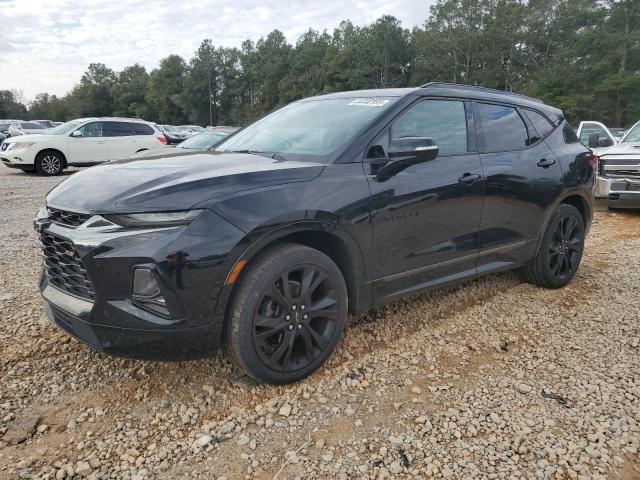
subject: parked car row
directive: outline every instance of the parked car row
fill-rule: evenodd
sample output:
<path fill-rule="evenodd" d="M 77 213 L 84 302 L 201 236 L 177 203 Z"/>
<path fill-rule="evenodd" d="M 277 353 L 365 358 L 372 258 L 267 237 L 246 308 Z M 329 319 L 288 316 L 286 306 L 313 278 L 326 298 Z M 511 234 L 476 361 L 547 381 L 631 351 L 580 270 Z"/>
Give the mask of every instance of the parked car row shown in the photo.
<path fill-rule="evenodd" d="M 619 129 L 610 129 L 600 122 L 594 121 L 582 121 L 579 126 L 577 132 L 581 142 L 590 148 L 599 156 L 598 172 L 594 194 L 596 198 L 606 199 L 610 208 L 640 208 L 640 121 L 627 130 Z M 621 131 L 625 131 L 622 136 L 618 137 Z"/>
<path fill-rule="evenodd" d="M 40 130 L 50 128 L 54 128 L 63 122 L 55 122 L 48 120 L 34 120 L 28 121 L 22 120 L 0 119 L 0 133 L 6 138 L 13 136 L 36 133 L 41 133 Z"/>
<path fill-rule="evenodd" d="M 217 145 L 225 138 L 240 128 L 234 127 L 221 126 L 219 127 L 213 127 L 189 138 L 176 145 L 174 149 L 170 151 L 166 148 L 160 148 L 143 151 L 133 155 L 132 158 L 147 158 L 158 157 L 167 158 L 165 157 L 184 155 L 190 153 L 195 153 L 212 149 Z"/>
<path fill-rule="evenodd" d="M 135 153 L 165 145 L 167 141 L 163 134 L 152 123 L 140 120 L 108 117 L 109 118 L 89 118 L 74 120 L 48 130 L 42 129 L 40 134 L 14 136 L 4 141 L 0 147 L 0 159 L 8 167 L 31 171 L 44 175 L 58 175 L 68 166 L 84 166 L 98 164 L 110 160 L 127 158 Z"/>
<path fill-rule="evenodd" d="M 211 130 L 201 129 L 201 133 L 193 134 L 185 129 L 168 125 L 158 125 L 141 120 L 109 117 L 77 119 L 53 128 L 46 129 L 36 121 L 29 122 L 19 121 L 12 122 L 9 131 L 9 138 L 0 144 L 0 159 L 6 166 L 39 173 L 43 175 L 58 175 L 68 166 L 88 166 L 115 160 L 125 159 L 142 152 L 153 152 L 150 156 L 157 155 L 169 145 L 174 145 L 187 139 L 187 144 L 178 152 L 183 153 L 188 150 L 200 151 L 212 148 L 225 137 L 238 129 L 233 127 L 215 127 Z"/>

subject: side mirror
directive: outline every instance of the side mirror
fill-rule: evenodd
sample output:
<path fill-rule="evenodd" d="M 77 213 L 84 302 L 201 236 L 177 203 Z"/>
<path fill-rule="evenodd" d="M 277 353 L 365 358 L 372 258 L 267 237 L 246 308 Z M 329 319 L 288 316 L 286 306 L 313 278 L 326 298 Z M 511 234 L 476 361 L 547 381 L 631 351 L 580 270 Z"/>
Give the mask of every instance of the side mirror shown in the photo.
<path fill-rule="evenodd" d="M 379 179 L 387 179 L 412 165 L 418 164 L 433 160 L 437 157 L 439 150 L 438 146 L 430 138 L 418 137 L 404 137 L 392 141 L 388 151 L 389 161 L 380 167 L 376 174 Z"/>
<path fill-rule="evenodd" d="M 437 157 L 439 149 L 432 139 L 421 137 L 404 137 L 392 141 L 389 150 L 389 156 L 392 160 L 401 158 L 412 163 L 421 163 L 435 159 Z"/>
<path fill-rule="evenodd" d="M 597 133 L 593 133 L 588 136 L 588 147 L 591 148 L 598 148 L 600 145 L 599 136 Z"/>
<path fill-rule="evenodd" d="M 76 130 L 72 132 L 70 136 L 73 137 L 82 137 L 82 131 L 80 130 Z"/>

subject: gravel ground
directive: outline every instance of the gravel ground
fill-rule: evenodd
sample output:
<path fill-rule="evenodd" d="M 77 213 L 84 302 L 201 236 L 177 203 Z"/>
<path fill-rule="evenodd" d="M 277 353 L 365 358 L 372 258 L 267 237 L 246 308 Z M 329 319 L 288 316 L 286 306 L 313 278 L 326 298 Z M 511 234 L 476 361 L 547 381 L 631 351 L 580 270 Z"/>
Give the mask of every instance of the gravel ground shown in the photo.
<path fill-rule="evenodd" d="M 597 212 L 578 277 L 566 288 L 553 292 L 522 283 L 510 273 L 397 302 L 368 315 L 352 318 L 343 341 L 327 365 L 303 383 L 285 387 L 257 386 L 238 376 L 222 356 L 191 362 L 148 362 L 119 359 L 96 353 L 62 333 L 45 319 L 37 287 L 41 259 L 31 221 L 47 191 L 61 180 L 1 169 L 0 237 L 4 253 L 0 259 L 0 478 L 228 478 L 553 478 L 557 479 L 640 478 L 640 294 L 640 212 Z"/>

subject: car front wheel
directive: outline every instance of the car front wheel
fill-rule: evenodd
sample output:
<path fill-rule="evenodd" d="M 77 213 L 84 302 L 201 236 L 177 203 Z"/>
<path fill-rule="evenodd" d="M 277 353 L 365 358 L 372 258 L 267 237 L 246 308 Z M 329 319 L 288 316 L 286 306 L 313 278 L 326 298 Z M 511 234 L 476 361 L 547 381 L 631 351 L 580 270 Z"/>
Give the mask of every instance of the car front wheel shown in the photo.
<path fill-rule="evenodd" d="M 52 151 L 46 151 L 39 153 L 35 160 L 35 168 L 38 174 L 48 176 L 59 175 L 64 169 L 64 161 L 60 154 Z"/>
<path fill-rule="evenodd" d="M 565 286 L 574 276 L 579 266 L 583 252 L 585 237 L 584 221 L 579 211 L 571 205 L 561 204 L 552 217 L 543 236 L 539 250 L 533 261 L 522 270 L 526 281 L 548 288 L 559 288 Z"/>
<path fill-rule="evenodd" d="M 251 377 L 270 384 L 283 384 L 297 381 L 314 372 L 330 355 L 339 341 L 346 322 L 347 312 L 347 290 L 341 271 L 328 256 L 312 248 L 294 244 L 284 244 L 263 254 L 247 268 L 235 297 L 227 324 L 224 347 L 233 363 Z"/>

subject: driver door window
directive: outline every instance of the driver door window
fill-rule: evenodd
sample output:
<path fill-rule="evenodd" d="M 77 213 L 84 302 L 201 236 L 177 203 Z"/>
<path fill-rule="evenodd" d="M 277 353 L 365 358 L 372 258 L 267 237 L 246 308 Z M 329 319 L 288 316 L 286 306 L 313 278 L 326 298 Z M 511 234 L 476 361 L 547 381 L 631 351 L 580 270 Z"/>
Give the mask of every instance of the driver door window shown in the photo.
<path fill-rule="evenodd" d="M 424 100 L 411 107 L 395 120 L 391 128 L 391 142 L 397 139 L 407 137 L 420 137 L 432 139 L 439 148 L 439 156 L 463 155 L 467 153 L 467 127 L 464 102 L 460 101 L 440 100 Z"/>
<path fill-rule="evenodd" d="M 103 126 L 102 122 L 91 122 L 77 129 L 82 133 L 82 137 L 101 137 L 105 136 L 103 133 Z"/>

